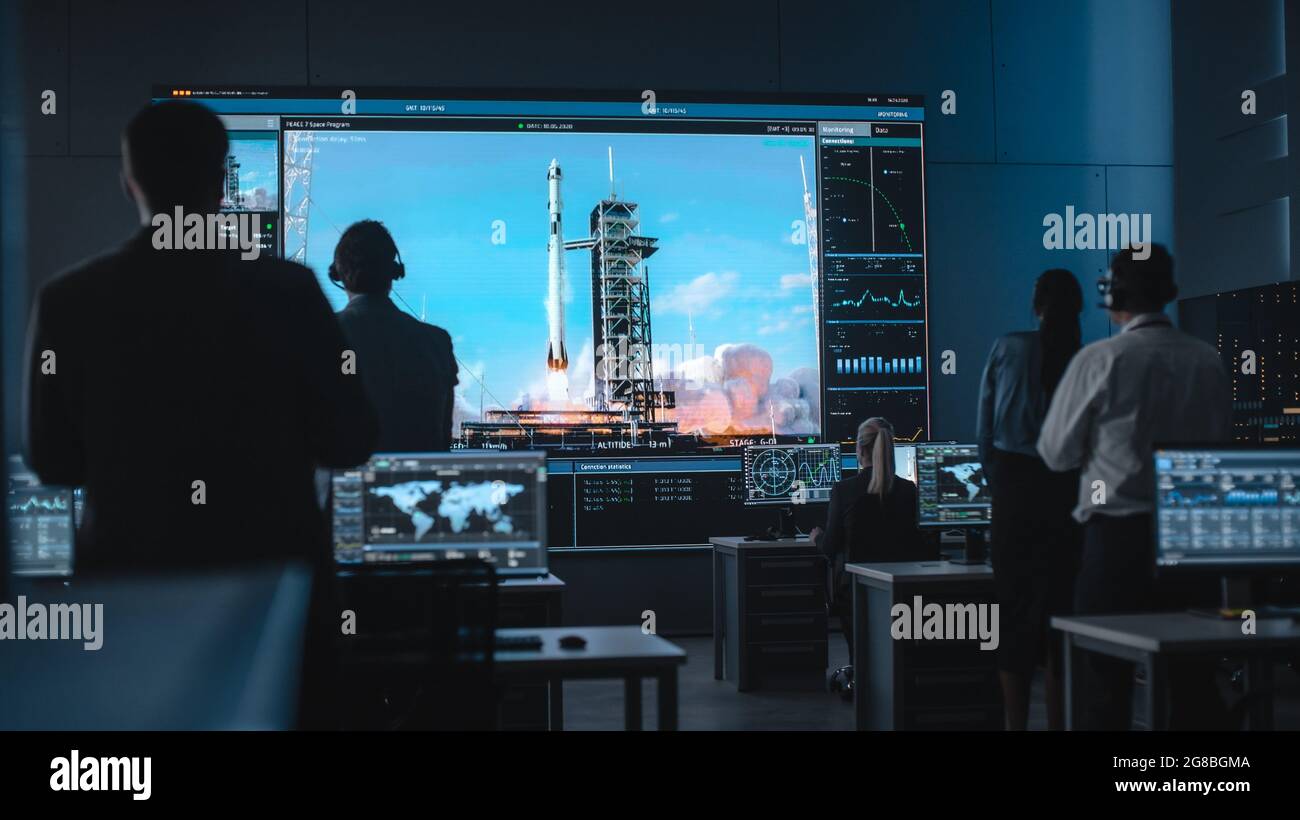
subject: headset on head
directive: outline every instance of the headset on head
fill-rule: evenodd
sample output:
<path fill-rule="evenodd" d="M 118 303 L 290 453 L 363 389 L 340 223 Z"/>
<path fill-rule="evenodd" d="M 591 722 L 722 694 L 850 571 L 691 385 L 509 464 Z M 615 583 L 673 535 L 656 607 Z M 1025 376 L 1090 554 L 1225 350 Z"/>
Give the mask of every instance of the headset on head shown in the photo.
<path fill-rule="evenodd" d="M 1148 289 L 1130 280 L 1128 275 L 1116 277 L 1113 268 L 1107 271 L 1106 275 L 1097 279 L 1097 289 L 1103 300 L 1097 306 L 1110 310 L 1125 311 L 1132 306 L 1131 300 L 1134 292 Z M 1150 297 L 1162 305 L 1167 304 L 1175 299 L 1178 293 L 1176 285 L 1171 277 L 1162 277 L 1148 285 L 1151 290 Z"/>
<path fill-rule="evenodd" d="M 395 258 L 390 276 L 390 281 L 396 281 L 404 278 L 405 274 L 405 267 L 401 257 L 400 251 L 394 243 L 395 254 Z M 327 270 L 329 280 L 337 287 L 341 289 L 345 289 L 340 275 L 335 265 L 332 261 Z"/>

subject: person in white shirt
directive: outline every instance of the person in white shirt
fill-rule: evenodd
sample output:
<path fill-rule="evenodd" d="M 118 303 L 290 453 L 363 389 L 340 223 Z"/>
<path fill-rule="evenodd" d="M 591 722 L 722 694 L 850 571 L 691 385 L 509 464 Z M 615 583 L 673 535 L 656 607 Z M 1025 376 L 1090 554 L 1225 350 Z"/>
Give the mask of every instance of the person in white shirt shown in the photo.
<path fill-rule="evenodd" d="M 1152 609 L 1160 603 L 1153 579 L 1153 537 L 1154 485 L 1151 460 L 1154 443 L 1223 443 L 1230 438 L 1231 387 L 1223 364 L 1215 348 L 1174 328 L 1163 309 L 1177 297 L 1172 258 L 1161 245 L 1148 245 L 1137 258 L 1132 248 L 1116 253 L 1107 276 L 1098 281 L 1104 307 L 1121 332 L 1085 347 L 1072 359 L 1053 397 L 1036 446 L 1047 467 L 1059 471 L 1080 469 L 1078 501 L 1073 514 L 1084 526 L 1084 548 L 1075 590 L 1076 614 L 1130 613 Z M 1128 729 L 1132 677 L 1130 665 L 1094 656 L 1089 663 L 1082 718 L 1086 728 Z"/>

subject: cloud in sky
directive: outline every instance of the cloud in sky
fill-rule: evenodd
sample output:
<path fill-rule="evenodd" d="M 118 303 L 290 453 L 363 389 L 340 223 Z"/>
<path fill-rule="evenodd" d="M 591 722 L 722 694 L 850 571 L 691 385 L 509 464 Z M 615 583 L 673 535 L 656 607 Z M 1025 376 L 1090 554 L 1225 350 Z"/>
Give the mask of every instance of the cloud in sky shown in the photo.
<path fill-rule="evenodd" d="M 782 290 L 792 290 L 800 288 L 806 288 L 811 286 L 811 274 L 807 273 L 783 274 L 780 279 L 780 286 Z"/>
<path fill-rule="evenodd" d="M 811 322 L 810 317 L 806 316 L 792 318 L 784 317 L 772 317 L 766 314 L 763 317 L 763 322 L 757 329 L 757 333 L 761 336 L 767 336 L 775 334 L 783 334 L 799 328 L 809 326 Z"/>
<path fill-rule="evenodd" d="M 659 219 L 660 224 L 666 224 L 674 222 L 678 220 L 681 215 L 677 212 L 676 211 L 664 213 Z"/>
<path fill-rule="evenodd" d="M 718 307 L 720 302 L 728 298 L 734 291 L 740 275 L 733 271 L 719 273 L 710 271 L 697 277 L 688 282 L 677 285 L 654 306 L 654 310 L 670 313 L 701 315 Z"/>

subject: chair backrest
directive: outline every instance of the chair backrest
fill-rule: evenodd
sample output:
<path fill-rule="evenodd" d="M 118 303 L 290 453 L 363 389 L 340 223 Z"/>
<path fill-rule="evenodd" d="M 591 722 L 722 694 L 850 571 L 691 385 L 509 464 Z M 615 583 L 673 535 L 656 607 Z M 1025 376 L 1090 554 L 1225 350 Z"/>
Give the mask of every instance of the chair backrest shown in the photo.
<path fill-rule="evenodd" d="M 848 562 L 890 562 L 927 560 L 937 556 L 922 536 L 915 520 L 915 491 L 912 484 L 901 479 L 896 479 L 892 492 L 883 499 L 873 494 L 865 494 L 852 503 L 845 517 L 846 538 L 848 545 Z"/>

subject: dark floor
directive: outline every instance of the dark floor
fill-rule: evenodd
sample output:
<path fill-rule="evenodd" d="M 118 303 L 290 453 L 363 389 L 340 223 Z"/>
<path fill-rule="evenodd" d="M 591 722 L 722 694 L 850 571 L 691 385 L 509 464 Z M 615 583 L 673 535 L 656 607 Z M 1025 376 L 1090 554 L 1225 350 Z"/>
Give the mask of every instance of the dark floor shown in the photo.
<path fill-rule="evenodd" d="M 679 725 L 682 730 L 849 730 L 853 729 L 853 705 L 828 691 L 760 691 L 739 693 L 733 683 L 713 679 L 713 650 L 711 637 L 670 638 L 689 655 L 679 674 Z M 564 684 L 565 729 L 573 730 L 622 730 L 624 723 L 623 683 L 619 681 L 571 681 Z M 1294 673 L 1279 671 L 1276 682 L 1279 688 L 1275 717 L 1277 729 L 1300 729 L 1300 683 Z M 1030 730 L 1045 730 L 1046 721 L 1041 672 L 1034 683 L 1029 719 Z M 650 730 L 657 725 L 656 694 L 654 681 L 643 683 L 643 726 Z M 848 650 L 841 636 L 832 633 L 829 644 L 831 671 L 848 663 Z"/>
<path fill-rule="evenodd" d="M 828 691 L 760 691 L 739 693 L 734 684 L 713 679 L 713 646 L 711 637 L 671 638 L 689 654 L 679 674 L 679 722 L 681 730 L 853 730 L 853 705 Z M 619 681 L 571 681 L 564 684 L 565 728 L 571 730 L 621 730 L 624 724 L 623 683 Z M 655 683 L 648 681 L 643 684 L 643 726 L 649 730 L 657 725 Z M 829 641 L 830 669 L 834 670 L 848 663 L 848 650 L 841 636 L 832 634 Z M 1036 688 L 1030 719 L 1031 729 L 1045 728 L 1046 721 L 1041 692 Z"/>

